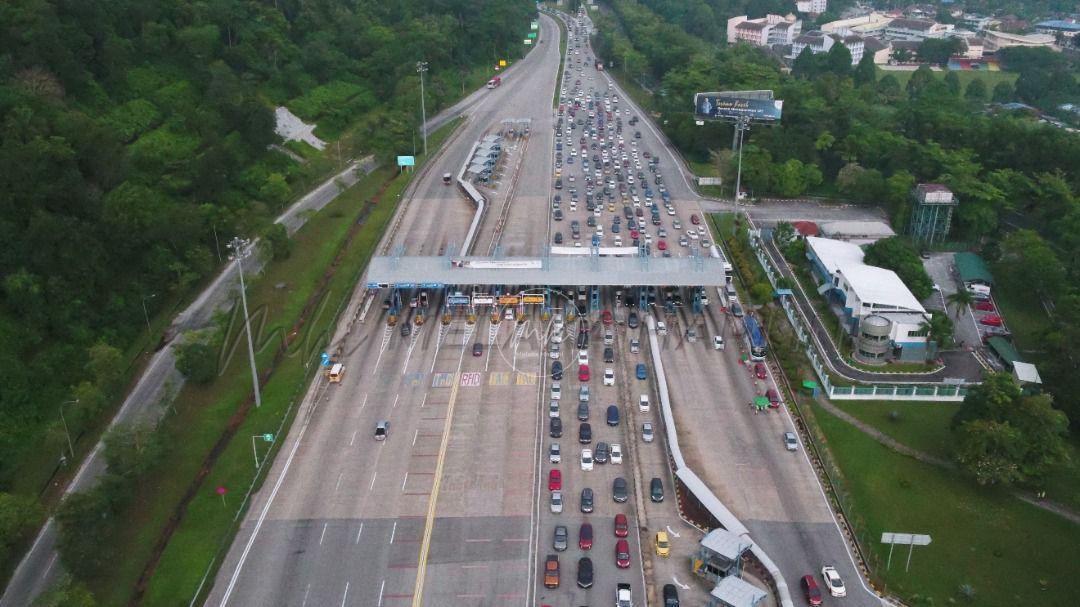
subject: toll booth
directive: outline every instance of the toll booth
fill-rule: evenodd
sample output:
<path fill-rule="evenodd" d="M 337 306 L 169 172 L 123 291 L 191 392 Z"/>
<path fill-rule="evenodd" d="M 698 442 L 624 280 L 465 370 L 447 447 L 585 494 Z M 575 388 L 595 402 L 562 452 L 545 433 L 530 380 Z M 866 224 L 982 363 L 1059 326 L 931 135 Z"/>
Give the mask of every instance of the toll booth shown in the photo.
<path fill-rule="evenodd" d="M 724 578 L 731 576 L 738 576 L 741 572 L 742 555 L 751 548 L 751 543 L 744 538 L 724 529 L 717 528 L 712 530 L 701 540 L 698 553 L 691 560 L 691 569 L 697 575 L 715 583 Z"/>
<path fill-rule="evenodd" d="M 710 593 L 708 607 L 758 607 L 763 604 L 767 596 L 766 591 L 751 584 L 742 579 L 735 577 L 727 577 L 720 580 Z"/>

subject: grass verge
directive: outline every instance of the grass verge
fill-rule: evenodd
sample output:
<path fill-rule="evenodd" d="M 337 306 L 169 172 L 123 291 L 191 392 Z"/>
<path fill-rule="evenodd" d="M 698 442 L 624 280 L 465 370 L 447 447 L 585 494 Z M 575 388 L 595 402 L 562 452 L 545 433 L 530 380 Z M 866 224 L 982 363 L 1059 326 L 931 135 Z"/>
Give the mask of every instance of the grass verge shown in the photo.
<path fill-rule="evenodd" d="M 320 300 L 299 335 L 290 335 L 290 351 L 279 363 L 262 391 L 263 405 L 237 420 L 237 411 L 250 396 L 250 379 L 242 349 L 231 357 L 218 381 L 208 386 L 186 385 L 159 430 L 168 446 L 164 463 L 148 474 L 126 519 L 130 522 L 111 548 L 124 556 L 106 575 L 90 584 L 101 605 L 122 605 L 130 603 L 135 588 L 183 497 L 194 485 L 198 488 L 147 582 L 141 603 L 148 605 L 173 605 L 190 600 L 212 561 L 228 544 L 243 510 L 242 501 L 256 474 L 251 453 L 251 436 L 270 432 L 284 437 L 294 405 L 302 395 L 311 375 L 310 359 L 321 349 L 336 320 L 336 309 L 347 299 L 392 216 L 401 192 L 414 172 L 398 178 L 395 167 L 379 168 L 321 210 L 296 235 L 292 257 L 269 265 L 263 275 L 249 284 L 249 305 L 252 315 L 261 346 L 257 355 L 261 369 L 268 368 L 282 342 L 281 336 L 290 332 L 329 272 Z M 199 478 L 208 455 L 229 424 L 238 424 L 233 438 L 218 455 L 205 477 Z M 380 199 L 353 238 L 344 247 L 347 235 L 363 205 L 381 191 Z M 435 151 L 458 124 L 455 120 L 432 135 L 430 148 Z M 224 486 L 227 491 L 224 503 L 214 490 Z"/>
<path fill-rule="evenodd" d="M 982 79 L 986 85 L 988 91 L 992 91 L 997 84 L 1003 82 L 1014 84 L 1018 77 L 1018 73 L 1005 71 L 961 71 L 955 71 L 959 79 L 962 89 L 966 89 L 969 83 L 976 79 Z M 884 70 L 879 67 L 876 72 L 879 80 L 886 75 L 892 75 L 898 81 L 902 88 L 906 86 L 914 71 L 896 70 Z M 944 70 L 931 72 L 938 78 L 943 80 L 948 71 Z"/>
<path fill-rule="evenodd" d="M 960 586 L 969 585 L 974 592 L 973 604 L 992 606 L 1022 604 L 1059 605 L 1072 603 L 1076 563 L 1080 555 L 1080 529 L 1064 519 L 1015 499 L 1006 492 L 980 489 L 963 477 L 897 454 L 815 405 L 814 417 L 842 475 L 850 507 L 854 507 L 868 538 L 878 538 L 883 530 L 931 534 L 933 544 L 915 549 L 909 572 L 904 571 L 907 550 L 896 549 L 891 567 L 887 570 L 888 547 L 873 539 L 863 544 L 869 552 L 873 572 L 888 592 L 897 594 L 912 604 L 950 604 L 964 601 Z"/>
<path fill-rule="evenodd" d="M 552 105 L 553 108 L 558 107 L 558 102 L 562 85 L 563 75 L 565 68 L 565 62 L 568 43 L 568 31 L 565 23 L 557 17 L 553 17 L 559 28 L 560 32 L 560 59 L 559 68 L 557 74 L 556 86 L 553 94 Z"/>

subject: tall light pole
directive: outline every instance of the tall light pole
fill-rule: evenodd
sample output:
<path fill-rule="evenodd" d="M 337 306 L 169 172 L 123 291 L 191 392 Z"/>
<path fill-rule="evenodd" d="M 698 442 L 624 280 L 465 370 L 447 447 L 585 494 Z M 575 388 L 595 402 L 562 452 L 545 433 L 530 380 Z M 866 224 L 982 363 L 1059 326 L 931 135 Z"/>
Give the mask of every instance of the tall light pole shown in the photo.
<path fill-rule="evenodd" d="M 152 331 L 151 330 L 146 304 L 147 300 L 155 298 L 157 294 L 150 294 L 152 295 L 142 297 L 142 306 L 144 313 L 144 317 L 147 327 L 148 332 Z"/>
<path fill-rule="evenodd" d="M 65 433 L 72 461 L 74 461 L 74 457 L 73 446 L 68 427 L 63 412 L 63 406 L 70 404 L 76 404 L 80 401 L 77 399 L 68 401 L 61 404 L 60 411 L 60 416 Z"/>
<path fill-rule="evenodd" d="M 231 258 L 236 260 L 240 279 L 242 307 L 246 331 L 255 400 L 256 407 L 261 407 L 261 397 L 257 370 L 253 346 L 253 342 L 246 298 L 246 289 L 243 274 L 242 259 L 250 254 L 249 246 L 250 240 L 238 237 L 234 237 L 227 246 L 232 251 Z"/>
<path fill-rule="evenodd" d="M 416 71 L 420 74 L 421 96 L 422 120 L 422 131 L 424 143 L 424 154 L 426 158 L 428 152 L 427 143 L 426 120 L 426 110 L 424 88 L 424 74 L 428 69 L 428 63 L 424 61 L 419 61 L 416 65 Z"/>
<path fill-rule="evenodd" d="M 743 145 L 743 139 L 744 133 L 749 127 L 749 117 L 739 117 L 735 126 L 738 138 L 738 162 L 736 186 L 734 198 L 736 205 L 739 201 L 741 192 L 741 169 Z"/>

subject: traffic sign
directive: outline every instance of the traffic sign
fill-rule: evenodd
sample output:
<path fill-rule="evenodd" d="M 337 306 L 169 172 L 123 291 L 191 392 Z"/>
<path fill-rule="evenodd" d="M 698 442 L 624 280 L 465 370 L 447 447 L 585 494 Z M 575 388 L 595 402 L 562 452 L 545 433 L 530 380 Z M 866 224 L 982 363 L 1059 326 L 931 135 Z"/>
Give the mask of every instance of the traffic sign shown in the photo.
<path fill-rule="evenodd" d="M 262 439 L 266 442 L 273 442 L 275 436 L 271 433 L 266 433 L 262 435 Z"/>

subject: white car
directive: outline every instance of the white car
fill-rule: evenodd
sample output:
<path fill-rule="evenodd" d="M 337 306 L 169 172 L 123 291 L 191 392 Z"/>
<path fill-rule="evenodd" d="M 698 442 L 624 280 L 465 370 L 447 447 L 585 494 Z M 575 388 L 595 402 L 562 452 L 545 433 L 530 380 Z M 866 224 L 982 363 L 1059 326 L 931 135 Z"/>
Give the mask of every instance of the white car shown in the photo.
<path fill-rule="evenodd" d="M 560 357 L 561 349 L 560 344 L 556 343 L 552 343 L 550 349 L 550 359 L 557 359 Z"/>
<path fill-rule="evenodd" d="M 639 397 L 639 411 L 646 413 L 650 411 L 650 402 L 648 394 L 641 394 Z"/>
<path fill-rule="evenodd" d="M 560 409 L 558 401 L 553 400 L 549 402 L 549 418 L 558 418 L 560 415 Z"/>
<path fill-rule="evenodd" d="M 644 422 L 642 425 L 642 438 L 643 442 L 649 443 L 653 442 L 654 437 L 653 426 L 651 422 Z"/>
<path fill-rule="evenodd" d="M 561 449 L 559 443 L 552 443 L 549 448 L 549 462 L 553 464 L 557 464 L 561 463 Z"/>
<path fill-rule="evenodd" d="M 552 491 L 551 493 L 550 506 L 551 512 L 557 514 L 562 512 L 563 506 L 562 491 Z"/>
<path fill-rule="evenodd" d="M 796 434 L 793 432 L 785 432 L 783 435 L 783 439 L 785 447 L 788 451 L 796 451 L 798 446 L 798 442 Z"/>
<path fill-rule="evenodd" d="M 615 382 L 614 371 L 611 367 L 604 370 L 603 385 L 608 386 L 614 386 Z"/>
<path fill-rule="evenodd" d="M 593 470 L 594 465 L 593 454 L 591 449 L 583 449 L 581 453 L 580 463 L 583 471 L 589 471 Z"/>
<path fill-rule="evenodd" d="M 612 443 L 610 449 L 610 462 L 613 464 L 623 464 L 623 454 L 621 444 L 617 443 Z"/>
<path fill-rule="evenodd" d="M 556 401 L 561 400 L 561 383 L 557 381 L 552 383 L 551 390 L 551 400 Z"/>
<path fill-rule="evenodd" d="M 826 586 L 833 597 L 846 597 L 846 589 L 842 580 L 839 574 L 835 568 L 831 566 L 826 566 L 822 568 L 821 572 Z"/>
<path fill-rule="evenodd" d="M 589 361 L 588 354 L 587 350 L 581 349 L 583 350 L 579 350 L 578 357 L 578 365 L 588 365 Z"/>

